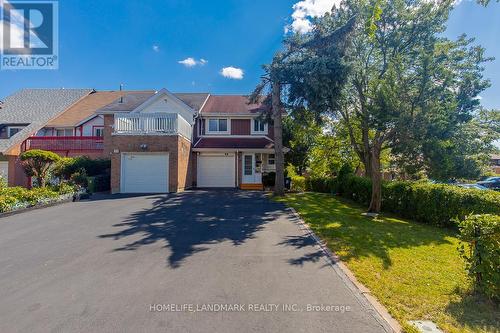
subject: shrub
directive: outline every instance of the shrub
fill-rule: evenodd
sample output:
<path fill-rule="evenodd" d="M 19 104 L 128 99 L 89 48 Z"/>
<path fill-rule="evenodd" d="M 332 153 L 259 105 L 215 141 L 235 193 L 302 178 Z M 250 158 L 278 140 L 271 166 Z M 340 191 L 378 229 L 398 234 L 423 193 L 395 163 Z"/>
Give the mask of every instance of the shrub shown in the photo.
<path fill-rule="evenodd" d="M 105 174 L 109 173 L 111 167 L 111 163 L 109 159 L 91 159 L 85 156 L 79 156 L 81 157 L 67 158 L 63 158 L 55 165 L 54 169 L 54 173 L 56 176 L 66 180 L 70 179 L 73 174 L 79 172 L 83 168 L 88 176 L 96 176 Z"/>
<path fill-rule="evenodd" d="M 39 187 L 44 187 L 50 171 L 54 163 L 60 160 L 62 158 L 55 153 L 49 151 L 39 150 L 31 150 L 24 152 L 20 155 L 20 159 L 25 172 L 28 177 L 35 177 L 37 183 Z"/>
<path fill-rule="evenodd" d="M 423 182 L 395 181 L 397 182 L 383 182 L 382 187 L 382 211 L 395 213 L 402 217 L 436 225 L 457 226 L 456 220 L 463 220 L 468 214 L 500 214 L 500 192 L 460 188 L 456 186 Z M 371 197 L 371 183 L 370 179 L 349 174 L 332 179 L 306 179 L 306 190 L 315 192 L 338 193 L 345 197 L 365 205 L 369 204 Z"/>
<path fill-rule="evenodd" d="M 466 261 L 467 269 L 469 274 L 474 281 L 476 290 L 481 292 L 494 299 L 500 299 L 500 215 L 469 215 L 459 224 L 460 230 L 460 239 L 469 245 L 467 247 L 463 242 L 459 248 L 461 255 Z"/>
<path fill-rule="evenodd" d="M 88 187 L 88 176 L 85 169 L 82 168 L 72 174 L 70 179 L 73 184 L 86 188 Z"/>
<path fill-rule="evenodd" d="M 295 175 L 290 177 L 291 179 L 291 190 L 294 191 L 302 192 L 306 191 L 306 178 L 302 176 Z"/>
<path fill-rule="evenodd" d="M 57 198 L 62 194 L 68 194 L 73 192 L 74 190 L 69 191 L 68 184 L 66 187 L 57 189 L 58 188 L 51 188 L 47 187 L 41 188 L 35 188 L 30 190 L 20 187 L 4 188 L 0 189 L 0 212 L 4 212 L 11 211 L 18 208 L 22 208 L 32 206 L 49 202 Z"/>

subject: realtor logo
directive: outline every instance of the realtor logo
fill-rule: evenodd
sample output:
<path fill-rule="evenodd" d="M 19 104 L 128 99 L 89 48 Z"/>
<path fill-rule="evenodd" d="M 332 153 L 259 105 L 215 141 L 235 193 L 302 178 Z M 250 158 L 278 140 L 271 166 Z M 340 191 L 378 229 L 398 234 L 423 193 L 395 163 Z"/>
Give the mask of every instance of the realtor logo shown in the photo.
<path fill-rule="evenodd" d="M 4 70 L 11 69 L 58 69 L 58 4 L 57 0 L 34 0 L 30 1 L 22 0 L 0 0 L 1 8 L 0 23 L 1 41 L 0 48 L 1 54 L 0 69 Z"/>

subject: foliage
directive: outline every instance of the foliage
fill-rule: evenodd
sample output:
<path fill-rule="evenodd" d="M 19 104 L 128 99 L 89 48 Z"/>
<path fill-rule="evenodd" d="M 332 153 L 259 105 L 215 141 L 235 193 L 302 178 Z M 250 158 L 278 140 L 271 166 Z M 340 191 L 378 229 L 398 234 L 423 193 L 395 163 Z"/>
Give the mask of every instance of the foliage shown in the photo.
<path fill-rule="evenodd" d="M 68 158 L 62 158 L 55 166 L 54 171 L 54 175 L 66 180 L 70 179 L 72 175 L 82 169 L 84 169 L 88 176 L 95 176 L 109 173 L 111 163 L 109 159 L 91 159 L 85 156 L 78 156 L 80 157 Z"/>
<path fill-rule="evenodd" d="M 0 213 L 11 211 L 16 209 L 28 207 L 46 203 L 56 200 L 62 195 L 68 195 L 74 193 L 75 188 L 67 184 L 62 183 L 56 187 L 48 187 L 28 189 L 20 187 L 7 187 L 0 189 Z"/>
<path fill-rule="evenodd" d="M 275 172 L 270 172 L 268 173 L 263 175 L 262 178 L 262 182 L 265 188 L 266 187 L 273 187 L 275 184 L 275 179 L 276 175 Z"/>
<path fill-rule="evenodd" d="M 51 169 L 55 162 L 59 161 L 61 157 L 55 153 L 49 151 L 39 150 L 31 150 L 24 152 L 20 155 L 20 159 L 25 172 L 28 177 L 35 177 L 37 181 L 38 186 L 44 187 L 47 179 L 49 175 Z"/>
<path fill-rule="evenodd" d="M 472 174 L 476 173 L 481 160 L 471 155 L 474 149 L 464 149 L 459 143 L 461 138 L 477 139 L 482 133 L 465 130 L 466 125 L 479 108 L 478 94 L 490 85 L 482 76 L 483 63 L 491 59 L 484 56 L 484 49 L 473 44 L 473 40 L 462 36 L 456 42 L 443 37 L 447 19 L 453 7 L 453 1 L 432 2 L 421 0 L 409 1 L 365 1 L 347 0 L 330 14 L 316 20 L 313 32 L 309 34 L 291 36 L 286 43 L 287 48 L 295 52 L 281 64 L 281 72 L 286 78 L 288 103 L 299 109 L 306 107 L 319 114 L 329 114 L 346 128 L 350 144 L 364 165 L 368 176 L 372 179 L 372 198 L 369 210 L 379 211 L 381 202 L 381 154 L 388 149 L 397 157 L 396 162 L 413 162 L 401 166 L 416 172 L 423 168 L 436 172 L 442 170 L 435 166 L 446 161 L 446 174 L 466 168 Z M 328 37 L 340 29 L 345 31 L 345 38 L 332 39 Z"/>
<path fill-rule="evenodd" d="M 476 289 L 490 297 L 500 300 L 500 215 L 486 215 L 469 215 L 460 224 L 460 239 L 469 245 L 465 246 L 464 242 L 460 245 L 459 250 L 467 265 L 467 269 L 470 276 L 474 281 Z"/>
<path fill-rule="evenodd" d="M 73 184 L 86 188 L 88 187 L 88 176 L 85 169 L 82 168 L 78 170 L 71 175 L 70 180 Z"/>
<path fill-rule="evenodd" d="M 473 189 L 468 189 L 446 184 L 435 184 L 424 182 L 396 181 L 398 182 L 384 182 L 382 186 L 382 211 L 391 212 L 405 218 L 410 218 L 417 221 L 442 226 L 457 226 L 457 217 L 460 221 L 470 214 L 500 214 L 500 193 L 493 191 L 484 191 Z M 332 193 L 338 193 L 345 197 L 365 205 L 370 202 L 371 192 L 371 182 L 368 178 L 351 175 L 343 176 L 345 177 L 317 179 L 313 182 L 305 181 L 308 186 L 305 190 L 310 191 Z"/>
<path fill-rule="evenodd" d="M 305 193 L 303 194 L 290 194 L 279 200 L 295 208 L 302 218 L 324 242 L 346 265 L 353 273 L 404 327 L 406 332 L 406 321 L 418 318 L 434 321 L 442 331 L 452 333 L 475 332 L 497 332 L 500 315 L 500 308 L 481 294 L 472 293 L 472 281 L 468 278 L 464 263 L 457 250 L 459 243 L 456 231 L 406 220 L 382 213 L 377 219 L 362 217 L 363 207 L 333 195 L 317 193 Z M 292 259 L 294 263 L 306 265 L 318 257 L 314 255 Z"/>

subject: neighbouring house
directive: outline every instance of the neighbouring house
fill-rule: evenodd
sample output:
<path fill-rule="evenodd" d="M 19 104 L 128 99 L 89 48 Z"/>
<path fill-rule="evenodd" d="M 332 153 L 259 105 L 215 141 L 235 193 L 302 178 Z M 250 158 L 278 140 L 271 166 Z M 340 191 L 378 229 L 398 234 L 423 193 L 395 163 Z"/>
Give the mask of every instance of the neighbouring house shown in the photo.
<path fill-rule="evenodd" d="M 495 174 L 500 174 L 500 154 L 492 154 L 490 157 L 490 164 L 493 172 L 497 173 Z"/>
<path fill-rule="evenodd" d="M 23 89 L 5 99 L 0 110 L 0 172 L 8 181 L 9 186 L 29 186 L 29 181 L 20 165 L 18 157 L 23 151 L 34 149 L 40 149 L 52 151 L 62 156 L 79 156 L 84 155 L 93 158 L 102 157 L 104 152 L 103 135 L 104 119 L 100 116 L 96 115 L 95 111 L 129 92 L 123 91 L 108 91 L 98 92 L 92 89 Z"/>
<path fill-rule="evenodd" d="M 165 89 L 154 93 L 140 92 L 131 92 L 97 111 L 97 115 L 104 117 L 104 154 L 111 157 L 111 188 L 113 193 L 158 193 L 182 191 L 187 188 L 196 187 L 200 188 L 237 187 L 244 189 L 262 189 L 262 175 L 275 170 L 273 130 L 261 117 L 263 105 L 248 104 L 247 96 L 211 95 L 207 93 L 174 94 Z"/>

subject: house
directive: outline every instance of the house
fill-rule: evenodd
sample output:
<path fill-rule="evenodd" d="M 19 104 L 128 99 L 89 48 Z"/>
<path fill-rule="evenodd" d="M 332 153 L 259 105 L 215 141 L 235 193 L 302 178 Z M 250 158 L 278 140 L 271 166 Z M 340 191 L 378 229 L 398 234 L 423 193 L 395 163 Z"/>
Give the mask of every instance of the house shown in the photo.
<path fill-rule="evenodd" d="M 18 156 L 22 151 L 24 141 L 42 128 L 46 124 L 60 115 L 71 106 L 90 94 L 92 89 L 23 89 L 7 97 L 3 102 L 0 112 L 0 173 L 7 179 L 10 186 L 27 186 L 29 183 L 19 163 Z"/>
<path fill-rule="evenodd" d="M 275 171 L 273 129 L 260 117 L 264 107 L 259 104 L 248 104 L 248 98 L 244 96 L 211 95 L 207 93 L 174 94 L 165 89 L 154 93 L 142 92 L 131 92 L 95 112 L 104 118 L 104 155 L 109 155 L 111 159 L 111 187 L 113 193 L 157 193 L 182 191 L 187 188 L 195 187 L 208 188 L 229 187 L 247 189 L 262 189 L 262 174 Z"/>
<path fill-rule="evenodd" d="M 34 149 L 40 149 L 52 151 L 62 156 L 77 156 L 84 155 L 94 158 L 102 157 L 104 149 L 103 138 L 104 119 L 100 116 L 96 115 L 95 111 L 129 92 L 123 91 L 108 91 L 98 92 L 92 89 L 23 89 L 5 99 L 0 110 L 0 173 L 7 179 L 10 186 L 29 186 L 29 181 L 20 165 L 18 157 L 23 151 Z"/>
<path fill-rule="evenodd" d="M 500 174 L 500 154 L 492 154 L 490 157 L 490 164 L 493 172 L 497 173 L 495 174 Z"/>

